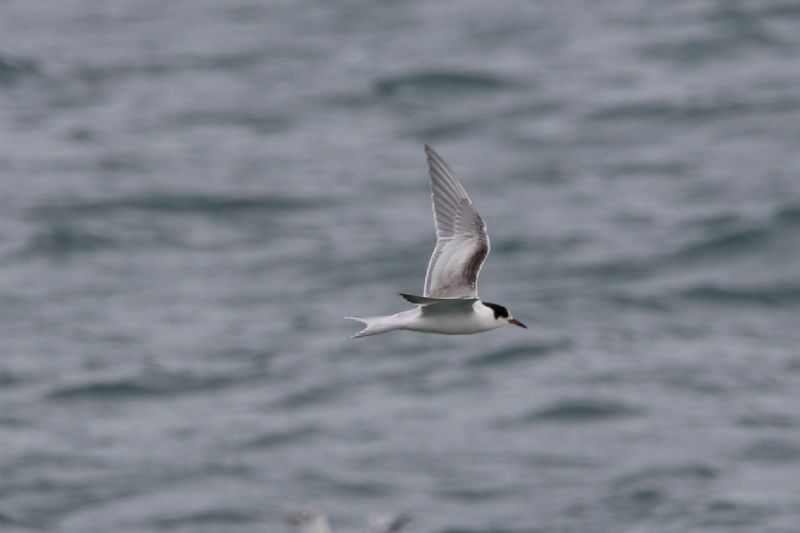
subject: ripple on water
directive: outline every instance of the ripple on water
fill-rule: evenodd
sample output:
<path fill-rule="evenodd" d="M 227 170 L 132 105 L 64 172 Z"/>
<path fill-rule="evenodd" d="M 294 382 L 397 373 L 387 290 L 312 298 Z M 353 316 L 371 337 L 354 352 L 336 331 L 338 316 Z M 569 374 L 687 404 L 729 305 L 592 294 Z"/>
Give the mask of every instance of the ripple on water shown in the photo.
<path fill-rule="evenodd" d="M 407 131 L 407 136 L 412 139 L 424 139 L 430 143 L 459 138 L 468 135 L 486 126 L 486 121 L 472 118 L 444 119 L 440 117 L 434 117 L 428 124 L 416 127 Z"/>
<path fill-rule="evenodd" d="M 373 92 L 379 96 L 391 96 L 405 91 L 450 93 L 454 92 L 479 91 L 483 92 L 513 89 L 522 85 L 520 81 L 483 71 L 464 71 L 450 70 L 446 71 L 434 70 L 422 70 L 394 76 L 379 78 L 373 84 Z"/>
<path fill-rule="evenodd" d="M 39 255 L 52 256 L 63 256 L 76 253 L 82 253 L 95 252 L 112 249 L 118 244 L 113 238 L 68 224 L 59 224 L 47 227 L 42 231 L 34 235 L 22 255 L 26 257 Z"/>
<path fill-rule="evenodd" d="M 498 366 L 523 361 L 542 358 L 556 352 L 564 351 L 570 348 L 571 342 L 569 339 L 565 338 L 549 342 L 539 342 L 523 343 L 481 354 L 468 360 L 466 364 L 470 366 Z"/>
<path fill-rule="evenodd" d="M 438 533 L 536 533 L 541 530 L 534 528 L 516 529 L 512 529 L 500 527 L 491 527 L 487 529 L 457 528 L 448 528 L 440 530 Z"/>
<path fill-rule="evenodd" d="M 226 529 L 231 526 L 240 525 L 253 524 L 261 522 L 263 518 L 254 513 L 233 508 L 224 508 L 209 509 L 199 512 L 153 519 L 151 522 L 154 526 L 168 530 L 185 528 L 218 526 L 222 529 Z"/>
<path fill-rule="evenodd" d="M 774 218 L 775 222 L 779 224 L 793 225 L 800 224 L 800 204 L 787 204 L 776 211 Z"/>
<path fill-rule="evenodd" d="M 744 253 L 764 245 L 770 237 L 770 228 L 753 226 L 732 230 L 726 231 L 689 244 L 671 254 L 668 259 L 673 262 L 680 262 L 711 257 L 719 257 Z"/>
<path fill-rule="evenodd" d="M 519 489 L 512 486 L 490 487 L 461 486 L 444 489 L 437 491 L 438 495 L 443 498 L 468 503 L 473 502 L 477 503 L 500 499 L 511 496 L 516 493 Z"/>
<path fill-rule="evenodd" d="M 273 431 L 263 434 L 252 439 L 243 445 L 247 448 L 256 448 L 256 449 L 288 446 L 298 442 L 308 443 L 312 439 L 325 433 L 322 428 L 315 425 L 308 424 L 284 430 Z"/>
<path fill-rule="evenodd" d="M 632 522 L 649 519 L 658 516 L 687 514 L 688 506 L 693 505 L 708 485 L 718 478 L 719 474 L 717 468 L 704 464 L 681 464 L 667 466 L 649 467 L 615 478 L 608 489 L 608 495 L 605 499 L 605 505 L 615 516 L 624 521 Z"/>
<path fill-rule="evenodd" d="M 787 234 L 792 241 L 788 245 L 794 244 L 794 232 L 786 233 L 800 222 L 800 206 L 790 202 L 778 207 L 766 220 L 756 221 L 747 221 L 734 214 L 722 214 L 695 223 L 712 233 L 702 239 L 692 242 L 669 254 L 665 259 L 675 263 L 680 263 L 690 260 L 713 258 L 749 253 L 764 246 L 772 240 L 780 240 Z"/>
<path fill-rule="evenodd" d="M 22 383 L 25 379 L 21 376 L 13 373 L 9 371 L 4 370 L 0 370 L 0 387 L 8 387 Z"/>
<path fill-rule="evenodd" d="M 761 427 L 784 428 L 800 427 L 800 418 L 790 415 L 782 413 L 764 413 L 762 414 L 754 414 L 744 415 L 738 418 L 736 422 L 741 426 L 758 428 Z"/>
<path fill-rule="evenodd" d="M 90 201 L 68 202 L 40 205 L 28 210 L 28 216 L 42 228 L 32 235 L 17 255 L 21 259 L 39 256 L 60 258 L 74 254 L 94 253 L 126 248 L 130 246 L 166 245 L 174 247 L 182 242 L 181 233 L 172 222 L 161 224 L 157 217 L 204 217 L 212 221 L 228 222 L 253 219 L 263 226 L 261 218 L 270 220 L 281 214 L 309 209 L 316 209 L 330 205 L 330 201 L 311 198 L 266 195 L 241 196 L 166 194 L 145 194 Z"/>
<path fill-rule="evenodd" d="M 800 462 L 800 447 L 795 443 L 780 439 L 763 439 L 755 442 L 746 447 L 742 454 L 743 459 L 750 461 L 765 463 L 776 463 L 776 464 Z"/>
<path fill-rule="evenodd" d="M 704 528 L 714 527 L 727 528 L 753 525 L 760 522 L 774 511 L 765 506 L 748 504 L 726 500 L 714 500 L 704 505 L 698 520 L 700 526 Z"/>
<path fill-rule="evenodd" d="M 781 207 L 764 221 L 746 221 L 737 216 L 724 214 L 708 219 L 692 222 L 693 225 L 701 227 L 706 235 L 696 238 L 673 249 L 647 256 L 633 257 L 615 257 L 608 260 L 574 266 L 576 273 L 614 279 L 625 278 L 636 278 L 651 275 L 657 271 L 672 267 L 684 268 L 691 263 L 723 260 L 738 257 L 744 257 L 757 252 L 768 250 L 773 242 L 786 242 L 786 250 L 795 246 L 794 235 L 794 228 L 800 220 L 800 208 L 791 203 Z M 782 299 L 787 298 L 793 301 L 797 298 L 797 286 L 777 286 L 764 288 L 775 293 L 765 296 L 770 299 Z M 745 298 L 760 298 L 757 294 Z"/>
<path fill-rule="evenodd" d="M 263 378 L 263 373 L 255 372 L 244 373 L 240 375 L 217 375 L 201 376 L 183 372 L 176 372 L 111 379 L 98 379 L 74 385 L 62 385 L 47 393 L 45 397 L 49 400 L 124 400 L 175 395 L 213 390 Z"/>
<path fill-rule="evenodd" d="M 724 304 L 755 304 L 772 307 L 785 306 L 800 304 L 800 286 L 781 283 L 775 283 L 770 285 L 734 286 L 703 284 L 683 289 L 677 292 L 677 296 L 683 299 L 701 302 Z"/>
<path fill-rule="evenodd" d="M 7 428 L 15 428 L 13 429 L 24 427 L 29 423 L 29 420 L 20 416 L 11 415 L 0 413 L 0 428 L 4 427 Z"/>
<path fill-rule="evenodd" d="M 395 490 L 393 486 L 388 484 L 379 482 L 369 477 L 369 473 L 364 474 L 368 477 L 358 479 L 352 478 L 346 479 L 342 476 L 334 477 L 316 470 L 307 470 L 301 474 L 300 479 L 302 483 L 315 487 L 323 493 L 327 493 L 372 498 L 379 498 L 391 496 Z"/>
<path fill-rule="evenodd" d="M 558 422 L 562 423 L 585 422 L 612 420 L 633 417 L 642 414 L 642 409 L 612 400 L 590 399 L 569 399 L 556 402 L 548 406 L 534 410 L 524 415 L 523 422 Z"/>
<path fill-rule="evenodd" d="M 164 57 L 164 61 L 157 58 L 147 58 L 143 61 L 116 62 L 112 63 L 84 65 L 75 69 L 70 73 L 73 79 L 88 84 L 99 84 L 109 81 L 118 82 L 130 78 L 171 77 L 180 72 L 203 71 L 227 71 L 256 65 L 267 57 L 263 50 L 245 50 L 238 52 Z"/>
<path fill-rule="evenodd" d="M 766 98 L 760 100 L 750 97 L 743 98 L 734 96 L 722 97 L 688 100 L 674 100 L 654 98 L 640 101 L 634 101 L 606 106 L 589 114 L 588 119 L 599 122 L 624 120 L 639 122 L 651 120 L 664 121 L 674 120 L 683 122 L 692 121 L 709 122 L 715 120 L 728 120 L 733 116 L 738 116 L 749 113 L 777 113 L 796 110 L 800 105 L 800 99 L 792 97 Z"/>
<path fill-rule="evenodd" d="M 195 109 L 165 117 L 164 121 L 165 127 L 184 128 L 201 127 L 216 128 L 221 127 L 244 128 L 260 134 L 267 134 L 286 133 L 291 127 L 292 121 L 286 116 L 253 112 L 244 112 L 220 110 Z"/>
<path fill-rule="evenodd" d="M 129 211 L 138 211 L 183 214 L 201 214 L 224 216 L 235 212 L 255 210 L 274 211 L 287 211 L 299 209 L 316 209 L 330 204 L 330 198 L 307 198 L 291 196 L 259 195 L 237 196 L 193 194 L 164 194 L 153 194 L 135 195 L 92 201 L 52 204 L 37 206 L 31 210 L 32 215 L 45 219 L 51 219 L 55 216 L 73 216 L 82 217 L 90 215 L 101 215 Z"/>
<path fill-rule="evenodd" d="M 286 409 L 299 409 L 320 404 L 321 403 L 326 403 L 347 393 L 347 387 L 341 384 L 331 384 L 327 385 L 320 385 L 308 387 L 301 390 L 289 393 L 279 398 L 271 404 L 271 406 Z"/>
<path fill-rule="evenodd" d="M 27 76 L 36 75 L 40 72 L 36 63 L 30 60 L 21 58 L 13 58 L 0 56 L 0 85 L 11 84 Z"/>

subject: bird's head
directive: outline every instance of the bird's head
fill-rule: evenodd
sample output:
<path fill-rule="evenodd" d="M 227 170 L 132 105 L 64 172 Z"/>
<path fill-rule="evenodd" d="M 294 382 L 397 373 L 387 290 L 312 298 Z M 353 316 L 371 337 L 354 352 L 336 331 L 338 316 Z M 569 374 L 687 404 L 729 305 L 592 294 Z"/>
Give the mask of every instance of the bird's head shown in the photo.
<path fill-rule="evenodd" d="M 492 309 L 496 321 L 506 324 L 515 325 L 527 329 L 526 325 L 514 318 L 504 306 L 498 304 L 487 302 L 483 302 L 484 305 Z"/>

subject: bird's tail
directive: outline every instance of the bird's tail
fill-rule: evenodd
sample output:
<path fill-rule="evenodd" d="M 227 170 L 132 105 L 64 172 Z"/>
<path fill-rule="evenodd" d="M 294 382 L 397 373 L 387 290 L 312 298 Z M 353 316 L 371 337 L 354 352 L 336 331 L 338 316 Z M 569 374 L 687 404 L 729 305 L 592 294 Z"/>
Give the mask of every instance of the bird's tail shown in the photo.
<path fill-rule="evenodd" d="M 375 316 L 373 317 L 343 317 L 346 319 L 358 321 L 365 325 L 364 329 L 351 336 L 351 339 L 374 335 L 398 329 L 402 329 L 402 325 L 395 320 L 391 320 L 393 316 Z"/>

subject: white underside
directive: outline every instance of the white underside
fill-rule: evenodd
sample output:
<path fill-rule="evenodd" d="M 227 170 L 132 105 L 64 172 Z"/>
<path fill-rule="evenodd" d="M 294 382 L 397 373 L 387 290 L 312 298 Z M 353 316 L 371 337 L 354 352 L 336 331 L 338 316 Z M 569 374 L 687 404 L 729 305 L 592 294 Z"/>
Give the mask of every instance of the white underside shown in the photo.
<path fill-rule="evenodd" d="M 377 333 L 394 330 L 406 330 L 430 333 L 458 335 L 463 334 L 472 334 L 490 330 L 506 325 L 506 321 L 495 319 L 493 310 L 477 301 L 471 307 L 467 307 L 462 311 L 443 313 L 425 313 L 421 307 L 387 316 L 370 319 L 368 331 Z"/>
<path fill-rule="evenodd" d="M 494 319 L 494 313 L 490 311 L 488 316 L 481 312 L 463 313 L 447 315 L 426 316 L 416 309 L 418 315 L 411 324 L 403 328 L 409 330 L 423 332 L 446 334 L 471 334 L 491 330 L 499 327 L 505 324 Z"/>

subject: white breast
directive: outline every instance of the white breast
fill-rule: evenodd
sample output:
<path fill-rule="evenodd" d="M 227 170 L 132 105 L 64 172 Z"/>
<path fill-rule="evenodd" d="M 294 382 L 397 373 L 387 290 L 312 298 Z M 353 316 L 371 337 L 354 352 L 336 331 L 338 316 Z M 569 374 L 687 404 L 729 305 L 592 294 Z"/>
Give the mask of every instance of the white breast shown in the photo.
<path fill-rule="evenodd" d="M 493 310 L 477 300 L 468 312 L 447 314 L 439 314 L 427 316 L 420 312 L 405 328 L 414 331 L 447 334 L 470 334 L 490 330 L 502 326 L 503 322 L 495 319 Z"/>

